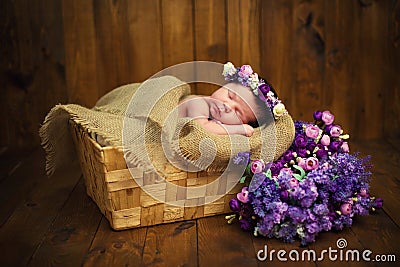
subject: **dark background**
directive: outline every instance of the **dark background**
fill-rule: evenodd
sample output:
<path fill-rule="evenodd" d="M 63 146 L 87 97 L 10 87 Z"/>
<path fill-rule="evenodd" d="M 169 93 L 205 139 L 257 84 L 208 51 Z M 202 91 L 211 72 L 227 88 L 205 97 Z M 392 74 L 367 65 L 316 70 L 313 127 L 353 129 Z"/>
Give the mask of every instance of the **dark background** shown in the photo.
<path fill-rule="evenodd" d="M 311 120 L 314 109 L 330 109 L 336 116 L 337 120 L 355 140 L 400 137 L 400 47 L 400 2 L 389 0 L 292 1 L 186 0 L 107 1 L 93 0 L 1 0 L 0 5 L 0 89 L 0 138 L 2 151 L 14 151 L 29 150 L 39 145 L 38 129 L 46 114 L 53 105 L 60 103 L 77 103 L 90 107 L 105 93 L 122 84 L 142 81 L 166 67 L 183 62 L 197 60 L 208 60 L 224 63 L 229 60 L 236 65 L 251 64 L 254 70 L 267 79 L 275 86 L 295 119 Z M 198 94 L 210 94 L 211 87 L 197 87 Z"/>

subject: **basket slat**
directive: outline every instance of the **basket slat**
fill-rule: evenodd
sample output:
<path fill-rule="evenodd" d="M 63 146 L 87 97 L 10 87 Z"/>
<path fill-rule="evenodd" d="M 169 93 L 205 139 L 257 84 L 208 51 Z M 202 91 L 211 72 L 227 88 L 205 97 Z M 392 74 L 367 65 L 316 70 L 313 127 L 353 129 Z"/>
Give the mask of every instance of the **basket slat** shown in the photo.
<path fill-rule="evenodd" d="M 112 229 L 119 230 L 131 228 L 192 219 L 229 212 L 229 201 L 242 187 L 235 181 L 231 181 L 229 175 L 219 179 L 215 186 L 203 186 L 216 180 L 222 173 L 194 172 L 185 172 L 167 163 L 165 158 L 157 158 L 158 169 L 165 180 L 161 180 L 154 172 L 144 172 L 142 168 L 136 167 L 128 170 L 124 159 L 122 147 L 102 147 L 77 123 L 71 120 L 70 126 L 85 181 L 87 194 L 91 197 L 108 220 Z M 234 188 L 224 196 L 225 190 L 230 187 Z M 204 204 L 211 199 L 215 199 L 212 203 Z M 178 188 L 172 184 L 183 186 Z M 174 205 L 165 204 L 165 201 Z"/>

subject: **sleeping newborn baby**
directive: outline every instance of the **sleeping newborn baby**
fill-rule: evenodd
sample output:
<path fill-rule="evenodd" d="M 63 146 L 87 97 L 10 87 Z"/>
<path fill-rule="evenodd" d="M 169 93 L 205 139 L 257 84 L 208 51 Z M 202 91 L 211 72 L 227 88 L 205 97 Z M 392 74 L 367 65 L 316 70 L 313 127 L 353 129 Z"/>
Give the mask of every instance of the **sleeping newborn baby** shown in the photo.
<path fill-rule="evenodd" d="M 224 70 L 223 74 L 229 83 L 215 91 L 211 96 L 190 95 L 181 100 L 178 111 L 180 117 L 186 117 L 194 119 L 208 131 L 211 133 L 223 135 L 232 134 L 238 134 L 250 137 L 254 133 L 254 128 L 267 123 L 269 117 L 267 112 L 272 112 L 275 118 L 286 112 L 284 105 L 277 98 L 274 89 L 267 83 L 263 80 L 258 78 L 257 73 L 253 73 L 253 71 L 249 65 L 244 65 L 240 68 L 235 68 L 231 62 L 224 65 Z"/>
<path fill-rule="evenodd" d="M 209 132 L 222 135 L 227 134 L 238 134 L 251 136 L 257 123 L 256 116 L 260 118 L 265 111 L 265 104 L 260 101 L 249 89 L 238 83 L 229 83 L 214 92 L 211 96 L 205 96 L 191 95 L 181 100 L 179 107 L 179 117 L 186 117 L 193 118 Z M 262 108 L 264 105 L 264 111 Z"/>

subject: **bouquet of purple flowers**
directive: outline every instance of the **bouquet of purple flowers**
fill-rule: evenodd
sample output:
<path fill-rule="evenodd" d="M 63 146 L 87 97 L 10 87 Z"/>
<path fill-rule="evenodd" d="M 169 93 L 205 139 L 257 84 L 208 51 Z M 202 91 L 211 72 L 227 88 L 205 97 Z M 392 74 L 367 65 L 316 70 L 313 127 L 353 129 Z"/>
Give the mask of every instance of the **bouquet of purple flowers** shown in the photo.
<path fill-rule="evenodd" d="M 249 152 L 239 153 L 234 159 L 234 163 L 247 165 L 246 170 L 240 182 L 246 185 L 238 195 L 230 201 L 230 209 L 236 213 L 225 217 L 231 224 L 236 217 L 239 221 L 241 228 L 269 238 L 275 237 L 287 242 L 293 242 L 296 237 L 300 238 L 302 246 L 314 241 L 320 231 L 339 230 L 346 226 L 351 226 L 354 215 L 368 215 L 369 211 L 382 207 L 383 200 L 369 195 L 370 166 L 369 157 L 360 158 L 358 154 L 350 154 L 347 140 L 350 135 L 344 134 L 341 126 L 333 124 L 335 116 L 328 111 L 315 111 L 314 115 L 315 123 L 295 121 L 295 138 L 291 146 L 278 160 L 268 164 L 259 159 L 251 160 Z"/>

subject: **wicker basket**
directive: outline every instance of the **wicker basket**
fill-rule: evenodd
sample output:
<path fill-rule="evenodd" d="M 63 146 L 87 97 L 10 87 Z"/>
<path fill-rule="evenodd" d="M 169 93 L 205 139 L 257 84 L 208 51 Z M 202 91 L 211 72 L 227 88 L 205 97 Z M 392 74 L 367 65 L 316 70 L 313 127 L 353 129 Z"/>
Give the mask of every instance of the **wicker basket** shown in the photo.
<path fill-rule="evenodd" d="M 145 184 L 154 181 L 154 173 L 147 173 L 139 168 L 128 170 L 123 155 L 122 147 L 101 147 L 82 127 L 71 120 L 70 127 L 77 151 L 86 185 L 87 193 L 95 202 L 108 220 L 113 229 L 118 230 L 192 219 L 226 213 L 230 211 L 228 203 L 233 196 L 241 190 L 241 186 L 230 184 L 229 179 L 219 179 L 217 191 L 224 193 L 220 198 L 210 203 L 197 206 L 192 205 L 202 203 L 191 203 L 180 206 L 170 205 L 155 199 L 149 195 L 138 185 L 137 181 L 141 181 Z M 188 187 L 204 185 L 213 181 L 221 174 L 204 172 L 190 173 L 179 170 L 169 165 L 165 165 L 164 174 L 167 180 L 177 185 Z M 168 200 L 187 193 L 181 190 L 167 192 L 165 184 L 154 183 L 152 195 L 159 193 Z M 218 192 L 203 192 L 206 198 Z M 224 190 L 233 186 L 227 195 Z M 190 200 L 190 196 L 185 194 L 185 198 Z M 200 201 L 195 196 L 192 201 Z M 131 173 L 135 176 L 133 180 Z"/>

